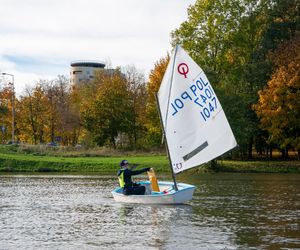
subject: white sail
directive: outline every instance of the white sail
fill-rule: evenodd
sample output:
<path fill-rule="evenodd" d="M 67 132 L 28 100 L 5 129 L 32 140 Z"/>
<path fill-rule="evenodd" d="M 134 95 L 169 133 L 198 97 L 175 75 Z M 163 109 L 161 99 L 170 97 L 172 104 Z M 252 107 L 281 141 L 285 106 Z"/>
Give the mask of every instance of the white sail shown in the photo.
<path fill-rule="evenodd" d="M 158 101 L 160 109 L 171 161 L 174 173 L 178 173 L 182 171 L 205 163 L 223 154 L 237 145 L 236 141 L 221 105 L 212 87 L 203 71 L 180 46 L 176 46 L 167 68 L 158 93 Z"/>

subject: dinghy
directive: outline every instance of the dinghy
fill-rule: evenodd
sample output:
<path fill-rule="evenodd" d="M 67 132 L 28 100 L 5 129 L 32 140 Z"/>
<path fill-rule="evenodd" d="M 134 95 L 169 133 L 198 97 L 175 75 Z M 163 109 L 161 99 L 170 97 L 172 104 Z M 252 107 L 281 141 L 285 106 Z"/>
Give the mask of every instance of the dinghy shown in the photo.
<path fill-rule="evenodd" d="M 121 187 L 112 191 L 114 199 L 119 202 L 154 204 L 173 204 L 184 203 L 192 199 L 195 186 L 183 183 L 177 183 L 175 175 L 181 172 L 208 162 L 230 150 L 237 145 L 236 141 L 221 105 L 215 93 L 204 72 L 182 48 L 177 45 L 174 50 L 171 57 L 157 95 L 158 108 L 171 170 L 173 182 L 157 182 L 155 180 L 139 183 L 147 188 L 145 195 L 123 195 Z M 153 189 L 154 185 L 158 185 L 158 190 Z"/>
<path fill-rule="evenodd" d="M 187 184 L 181 183 L 177 183 L 177 189 L 179 190 L 175 191 L 173 182 L 158 182 L 158 185 L 161 191 L 153 191 L 151 188 L 151 181 L 147 181 L 143 182 L 139 182 L 139 184 L 144 185 L 146 189 L 145 195 L 124 195 L 122 192 L 122 188 L 115 189 L 112 193 L 115 201 L 120 202 L 131 203 L 154 204 L 179 204 L 184 203 L 192 199 L 193 191 L 194 193 L 195 186 Z"/>

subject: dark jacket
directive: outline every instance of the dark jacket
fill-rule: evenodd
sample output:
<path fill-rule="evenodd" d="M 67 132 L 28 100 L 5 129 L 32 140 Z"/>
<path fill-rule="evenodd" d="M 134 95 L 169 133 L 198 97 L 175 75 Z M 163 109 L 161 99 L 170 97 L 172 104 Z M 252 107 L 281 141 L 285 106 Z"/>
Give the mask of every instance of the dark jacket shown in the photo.
<path fill-rule="evenodd" d="M 150 168 L 145 168 L 143 169 L 134 171 L 127 169 L 120 169 L 118 172 L 118 176 L 120 176 L 123 171 L 124 173 L 124 180 L 125 184 L 124 188 L 128 188 L 133 187 L 134 183 L 132 182 L 132 178 L 131 178 L 132 176 L 140 174 L 146 172 L 150 170 Z"/>

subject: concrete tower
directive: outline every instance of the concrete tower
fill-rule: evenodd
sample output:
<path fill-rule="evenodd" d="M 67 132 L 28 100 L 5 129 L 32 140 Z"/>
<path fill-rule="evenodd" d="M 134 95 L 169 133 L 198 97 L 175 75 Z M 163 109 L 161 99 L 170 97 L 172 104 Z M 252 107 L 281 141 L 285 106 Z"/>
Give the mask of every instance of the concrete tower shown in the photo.
<path fill-rule="evenodd" d="M 81 82 L 86 82 L 93 79 L 95 75 L 95 71 L 99 70 L 104 69 L 105 65 L 103 62 L 93 61 L 75 61 L 70 63 L 70 80 L 72 85 L 75 85 L 80 83 Z"/>

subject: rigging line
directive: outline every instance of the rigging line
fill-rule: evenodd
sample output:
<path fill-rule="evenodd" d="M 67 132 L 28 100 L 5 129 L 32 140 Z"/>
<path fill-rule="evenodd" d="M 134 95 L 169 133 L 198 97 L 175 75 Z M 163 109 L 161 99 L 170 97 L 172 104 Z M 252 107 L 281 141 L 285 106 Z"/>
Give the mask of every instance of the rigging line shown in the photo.
<path fill-rule="evenodd" d="M 174 71 L 175 61 L 178 48 L 178 45 L 176 45 L 173 58 L 173 62 L 171 76 L 171 81 L 169 91 L 168 101 L 167 104 L 167 108 L 165 120 L 165 133 L 167 130 L 167 121 L 169 109 L 169 105 L 170 101 L 171 92 L 173 81 Z"/>

